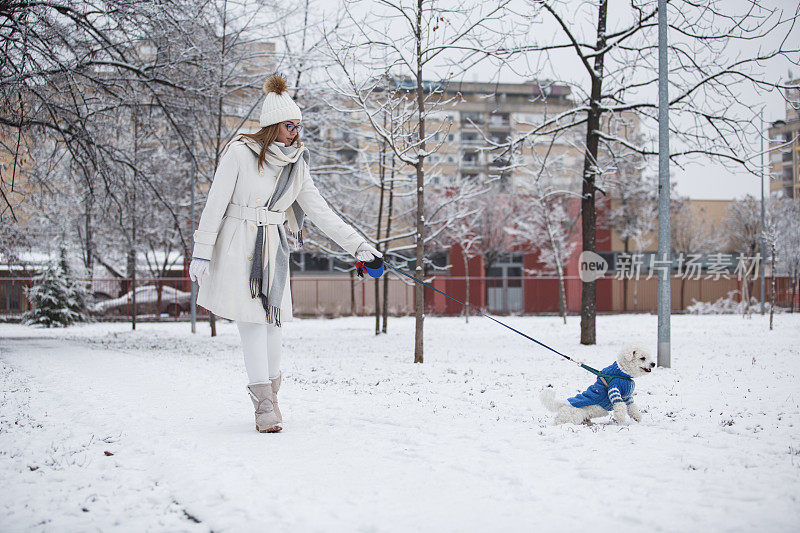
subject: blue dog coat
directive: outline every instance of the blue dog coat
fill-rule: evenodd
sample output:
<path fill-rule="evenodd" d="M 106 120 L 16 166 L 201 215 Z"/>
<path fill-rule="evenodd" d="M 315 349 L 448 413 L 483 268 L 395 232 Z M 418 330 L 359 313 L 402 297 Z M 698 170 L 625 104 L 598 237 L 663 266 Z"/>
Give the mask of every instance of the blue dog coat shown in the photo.
<path fill-rule="evenodd" d="M 576 396 L 568 398 L 568 402 L 574 407 L 584 407 L 593 405 L 597 405 L 609 411 L 613 410 L 612 404 L 624 401 L 627 404 L 631 404 L 635 384 L 632 378 L 621 370 L 616 361 L 613 364 L 603 369 L 601 373 L 610 376 L 620 376 L 620 378 L 606 377 L 608 388 L 604 385 L 599 376 L 595 383 L 590 386 L 586 391 Z"/>

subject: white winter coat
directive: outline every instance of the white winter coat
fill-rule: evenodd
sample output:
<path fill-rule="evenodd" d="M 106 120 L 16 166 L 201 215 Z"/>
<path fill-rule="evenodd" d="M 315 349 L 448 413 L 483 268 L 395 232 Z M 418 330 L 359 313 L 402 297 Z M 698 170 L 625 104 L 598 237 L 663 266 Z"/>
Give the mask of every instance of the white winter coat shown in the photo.
<path fill-rule="evenodd" d="M 209 270 L 199 287 L 197 303 L 217 315 L 232 320 L 266 324 L 266 313 L 259 298 L 251 298 L 249 283 L 257 227 L 255 222 L 224 216 L 230 203 L 252 207 L 263 207 L 271 195 L 281 169 L 265 162 L 260 171 L 257 167 L 257 154 L 243 141 L 234 141 L 224 153 L 215 174 L 194 238 L 193 257 L 210 260 Z M 288 206 L 296 199 L 310 221 L 351 255 L 355 255 L 356 249 L 365 241 L 356 231 L 333 212 L 316 188 L 306 166 L 305 176 L 294 181 L 284 197 L 289 199 Z M 290 285 L 288 276 L 281 305 L 281 322 L 292 319 Z M 264 249 L 262 253 L 265 262 L 269 256 Z"/>

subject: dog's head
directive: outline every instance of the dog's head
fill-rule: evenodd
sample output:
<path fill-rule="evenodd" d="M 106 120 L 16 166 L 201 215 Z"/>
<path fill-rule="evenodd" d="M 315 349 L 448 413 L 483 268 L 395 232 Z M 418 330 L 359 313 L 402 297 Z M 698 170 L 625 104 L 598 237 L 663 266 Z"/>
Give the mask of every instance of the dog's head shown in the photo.
<path fill-rule="evenodd" d="M 656 365 L 649 350 L 640 344 L 632 343 L 625 346 L 620 352 L 617 359 L 618 364 L 621 370 L 632 377 L 638 377 L 650 373 Z"/>

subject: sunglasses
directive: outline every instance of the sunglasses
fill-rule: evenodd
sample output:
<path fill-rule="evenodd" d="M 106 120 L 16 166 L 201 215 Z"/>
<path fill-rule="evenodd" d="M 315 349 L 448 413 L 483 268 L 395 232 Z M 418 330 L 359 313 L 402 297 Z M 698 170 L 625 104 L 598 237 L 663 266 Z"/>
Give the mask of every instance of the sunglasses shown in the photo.
<path fill-rule="evenodd" d="M 287 131 L 291 133 L 294 132 L 298 132 L 299 133 L 302 129 L 303 128 L 302 124 L 300 124 L 294 125 L 296 124 L 289 122 L 285 122 L 287 123 L 283 123 L 283 125 L 287 130 Z"/>

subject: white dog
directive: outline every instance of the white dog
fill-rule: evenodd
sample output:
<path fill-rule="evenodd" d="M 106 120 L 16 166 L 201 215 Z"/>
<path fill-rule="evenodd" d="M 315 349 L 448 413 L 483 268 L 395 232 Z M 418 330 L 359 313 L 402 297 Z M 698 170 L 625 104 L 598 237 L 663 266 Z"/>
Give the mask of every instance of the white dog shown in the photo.
<path fill-rule="evenodd" d="M 625 423 L 627 414 L 637 422 L 641 421 L 641 412 L 633 401 L 634 378 L 650 373 L 655 366 L 650 353 L 647 349 L 637 344 L 629 344 L 621 350 L 615 363 L 603 369 L 595 382 L 584 392 L 565 401 L 555 400 L 555 392 L 551 386 L 541 391 L 541 401 L 547 409 L 556 413 L 555 423 L 590 424 L 592 418 L 606 416 L 609 411 L 613 411 L 613 417 L 619 423 Z"/>

